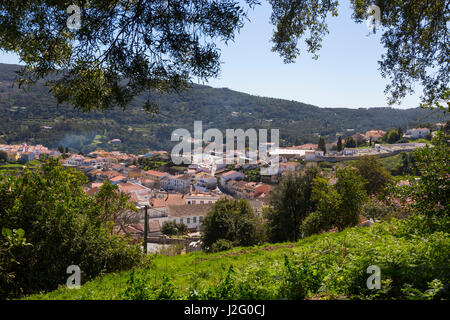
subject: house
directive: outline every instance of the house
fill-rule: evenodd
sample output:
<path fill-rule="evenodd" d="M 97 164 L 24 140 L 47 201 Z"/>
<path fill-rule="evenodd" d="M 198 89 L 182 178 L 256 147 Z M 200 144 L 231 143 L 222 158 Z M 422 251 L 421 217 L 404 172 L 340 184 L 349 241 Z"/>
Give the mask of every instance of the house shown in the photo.
<path fill-rule="evenodd" d="M 316 150 L 318 148 L 318 144 L 315 144 L 310 143 L 301 145 L 298 146 L 290 147 L 290 149 L 299 150 Z"/>
<path fill-rule="evenodd" d="M 148 170 L 143 172 L 144 176 L 154 181 L 156 186 L 159 186 L 162 178 L 170 176 L 170 174 L 166 172 L 162 172 L 153 170 Z"/>
<path fill-rule="evenodd" d="M 205 193 L 193 192 L 186 195 L 185 199 L 185 203 L 188 204 L 208 204 L 217 202 L 220 198 L 220 196 L 213 193 Z"/>
<path fill-rule="evenodd" d="M 366 135 L 365 135 L 361 133 L 355 133 L 357 134 L 353 134 L 352 137 L 353 139 L 356 143 L 358 145 L 365 143 L 368 139 L 367 139 Z"/>
<path fill-rule="evenodd" d="M 168 205 L 168 215 L 167 220 L 185 224 L 190 230 L 199 230 L 202 222 L 207 213 L 213 208 L 213 204 L 187 204 L 183 205 Z"/>
<path fill-rule="evenodd" d="M 354 148 L 344 148 L 343 153 L 346 156 L 350 156 L 355 155 L 358 151 L 358 149 Z"/>
<path fill-rule="evenodd" d="M 430 130 L 427 128 L 413 128 L 415 129 L 411 129 L 407 130 L 406 135 L 407 136 L 409 136 L 414 139 L 424 138 L 430 134 Z"/>
<path fill-rule="evenodd" d="M 383 138 L 386 133 L 385 131 L 381 130 L 370 130 L 366 132 L 365 135 L 366 140 L 370 140 L 371 139 L 373 141 L 377 141 Z"/>
<path fill-rule="evenodd" d="M 244 195 L 243 193 L 244 198 L 248 198 L 253 199 L 258 197 L 263 194 L 267 196 L 270 192 L 270 186 L 266 184 L 259 182 L 247 182 L 244 186 Z"/>
<path fill-rule="evenodd" d="M 22 153 L 21 152 L 20 159 L 20 160 L 24 162 L 28 162 L 34 160 L 35 158 L 35 154 L 33 152 L 29 152 L 27 151 Z"/>
<path fill-rule="evenodd" d="M 110 179 L 110 182 L 115 185 L 119 183 L 126 182 L 127 178 L 125 176 L 121 175 L 118 175 Z"/>
<path fill-rule="evenodd" d="M 221 177 L 221 182 L 222 186 L 226 186 L 227 181 L 232 180 L 236 180 L 245 178 L 245 176 L 243 173 L 236 171 L 233 170 L 222 174 Z"/>
<path fill-rule="evenodd" d="M 210 190 L 215 189 L 217 186 L 217 178 L 204 172 L 201 172 L 196 175 L 195 176 L 195 185 L 194 185 L 196 189 L 204 192 Z"/>
<path fill-rule="evenodd" d="M 151 198 L 153 194 L 152 190 L 142 185 L 135 183 L 129 182 L 125 182 L 127 183 L 118 183 L 119 190 L 126 193 L 130 194 L 133 197 L 138 201 L 147 201 Z"/>
<path fill-rule="evenodd" d="M 169 205 L 181 205 L 186 204 L 186 195 L 181 194 L 177 193 L 161 193 L 157 195 L 149 200 L 149 203 L 150 207 L 155 208 L 161 208 L 166 207 Z"/>
<path fill-rule="evenodd" d="M 245 196 L 245 187 L 247 183 L 248 182 L 244 181 L 228 180 L 226 184 L 226 189 L 237 198 L 244 198 Z"/>
<path fill-rule="evenodd" d="M 83 156 L 76 154 L 72 154 L 66 161 L 66 163 L 73 166 L 81 166 L 83 165 L 85 160 L 86 160 Z"/>
<path fill-rule="evenodd" d="M 314 161 L 316 158 L 316 154 L 314 150 L 309 150 L 305 152 L 305 160 L 308 161 Z"/>
<path fill-rule="evenodd" d="M 279 171 L 280 173 L 284 171 L 288 171 L 292 172 L 297 170 L 300 169 L 301 165 L 299 162 L 295 162 L 291 161 L 293 162 L 285 162 L 279 163 Z"/>
<path fill-rule="evenodd" d="M 164 177 L 160 180 L 161 186 L 162 188 L 166 190 L 187 191 L 190 185 L 191 179 L 190 175 L 185 174 L 182 174 L 178 175 L 174 175 L 176 176 L 169 175 Z"/>

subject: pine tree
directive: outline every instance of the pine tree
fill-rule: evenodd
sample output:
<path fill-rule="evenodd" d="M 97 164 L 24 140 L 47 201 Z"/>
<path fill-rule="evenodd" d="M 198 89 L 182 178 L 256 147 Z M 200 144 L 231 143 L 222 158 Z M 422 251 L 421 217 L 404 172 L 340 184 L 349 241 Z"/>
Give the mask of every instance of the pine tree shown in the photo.
<path fill-rule="evenodd" d="M 354 139 L 351 136 L 347 138 L 345 143 L 345 147 L 348 148 L 354 148 L 356 147 L 356 143 Z"/>
<path fill-rule="evenodd" d="M 325 155 L 326 151 L 326 146 L 325 141 L 322 137 L 319 139 L 318 148 L 324 152 Z"/>
<path fill-rule="evenodd" d="M 339 136 L 337 144 L 337 151 L 340 152 L 342 151 L 343 147 L 342 141 L 342 137 L 340 136 Z"/>

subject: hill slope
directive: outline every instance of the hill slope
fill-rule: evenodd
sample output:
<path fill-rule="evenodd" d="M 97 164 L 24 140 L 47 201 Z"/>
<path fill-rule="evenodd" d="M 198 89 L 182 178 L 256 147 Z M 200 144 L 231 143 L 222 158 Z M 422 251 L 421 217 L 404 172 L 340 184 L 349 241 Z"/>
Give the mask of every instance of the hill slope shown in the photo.
<path fill-rule="evenodd" d="M 296 243 L 273 244 L 249 248 L 236 248 L 230 251 L 212 254 L 198 252 L 170 257 L 159 255 L 153 259 L 153 265 L 147 268 L 105 275 L 83 285 L 80 290 L 71 290 L 63 286 L 52 292 L 29 296 L 28 299 L 264 299 L 338 297 L 345 298 L 430 298 L 432 294 L 423 292 L 431 288 L 448 298 L 450 291 L 441 288 L 450 281 L 450 235 L 448 231 L 448 223 L 439 231 L 429 232 L 424 225 L 423 217 L 416 217 L 409 220 L 386 222 L 376 224 L 371 227 L 360 227 L 350 228 L 338 233 L 327 233 L 306 238 Z M 368 276 L 367 267 L 375 265 L 381 269 L 382 290 L 369 290 L 366 285 Z"/>
<path fill-rule="evenodd" d="M 153 97 L 159 106 L 159 114 L 147 114 L 140 108 L 145 97 L 141 96 L 125 111 L 118 109 L 102 112 L 83 113 L 68 106 L 57 107 L 52 96 L 43 85 L 31 86 L 27 92 L 12 84 L 19 66 L 15 65 L 0 64 L 0 111 L 2 118 L 0 125 L 0 139 L 9 143 L 27 142 L 44 144 L 50 147 L 56 147 L 61 144 L 79 151 L 88 152 L 95 148 L 116 149 L 138 153 L 146 149 L 171 149 L 170 134 L 174 129 L 185 128 L 191 131 L 195 120 L 202 120 L 204 129 L 213 127 L 223 130 L 227 128 L 280 128 L 281 145 L 290 145 L 297 143 L 317 142 L 317 134 L 327 137 L 330 142 L 338 135 L 350 134 L 345 129 L 352 129 L 363 132 L 370 129 L 388 129 L 394 127 L 414 126 L 431 111 L 418 108 L 403 110 L 388 108 L 355 109 L 335 108 L 321 108 L 299 102 L 254 96 L 222 88 L 194 85 L 192 89 L 180 95 L 170 94 Z M 108 142 L 116 137 L 122 140 L 122 145 L 116 146 Z M 434 121 L 438 118 L 434 114 L 425 121 Z"/>

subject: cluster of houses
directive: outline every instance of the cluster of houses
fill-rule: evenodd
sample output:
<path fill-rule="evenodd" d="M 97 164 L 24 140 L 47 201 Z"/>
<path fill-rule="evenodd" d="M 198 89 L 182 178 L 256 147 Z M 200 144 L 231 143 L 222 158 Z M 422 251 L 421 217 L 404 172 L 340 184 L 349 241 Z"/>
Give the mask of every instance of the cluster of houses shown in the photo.
<path fill-rule="evenodd" d="M 224 197 L 248 199 L 256 213 L 260 215 L 264 206 L 268 203 L 273 177 L 267 181 L 261 178 L 261 182 L 251 182 L 246 175 L 247 170 L 256 169 L 263 164 L 259 161 L 255 164 L 245 163 L 236 164 L 232 169 L 217 161 L 218 155 L 204 155 L 185 168 L 175 172 L 170 170 L 145 170 L 135 165 L 139 157 L 168 156 L 167 151 L 153 151 L 141 156 L 112 151 L 97 150 L 86 155 L 70 154 L 60 160 L 64 166 L 75 167 L 86 174 L 90 179 L 90 183 L 85 186 L 85 192 L 90 195 L 95 195 L 100 189 L 105 180 L 117 185 L 119 190 L 128 194 L 131 200 L 139 209 L 138 217 L 135 223 L 126 227 L 126 232 L 137 235 L 143 235 L 144 215 L 146 209 L 149 219 L 149 230 L 151 235 L 160 235 L 162 224 L 166 221 L 174 221 L 185 224 L 192 231 L 198 231 L 205 216 L 215 202 Z M 280 161 L 275 176 L 281 176 L 330 157 L 345 158 L 351 156 L 376 155 L 407 151 L 424 146 L 420 143 L 384 144 L 376 144 L 387 132 L 380 130 L 369 130 L 365 134 L 357 133 L 352 136 L 357 141 L 374 141 L 373 148 L 344 148 L 342 152 L 331 151 L 323 152 L 316 143 L 277 149 Z M 50 150 L 42 145 L 33 146 L 23 145 L 0 145 L 0 149 L 8 153 L 8 158 L 16 161 L 20 159 L 26 162 L 45 156 L 59 157 L 59 151 Z M 427 137 L 431 132 L 426 128 L 415 128 L 407 131 L 404 137 L 413 139 Z M 247 159 L 255 158 L 257 155 L 247 154 L 235 154 L 236 159 L 243 157 Z"/>
<path fill-rule="evenodd" d="M 0 144 L 0 151 L 6 152 L 9 161 L 21 161 L 25 163 L 30 161 L 39 159 L 42 157 L 46 157 L 50 156 L 57 157 L 62 154 L 55 150 L 50 150 L 46 147 L 41 145 L 32 146 L 25 144 L 14 145 L 10 145 Z"/>
<path fill-rule="evenodd" d="M 86 156 L 72 155 L 60 161 L 66 166 L 74 167 L 83 172 L 89 177 L 91 182 L 85 187 L 85 192 L 90 195 L 95 195 L 100 189 L 105 180 L 117 186 L 119 190 L 128 194 L 131 200 L 139 209 L 137 222 L 126 227 L 128 233 L 136 235 L 143 235 L 144 213 L 147 208 L 150 235 L 160 235 L 162 224 L 166 221 L 173 221 L 184 223 L 190 231 L 194 232 L 199 230 L 204 217 L 216 201 L 223 197 L 249 199 L 256 212 L 260 215 L 264 204 L 267 203 L 270 190 L 270 186 L 264 183 L 243 181 L 246 177 L 242 171 L 226 170 L 225 165 L 216 165 L 212 166 L 206 163 L 191 164 L 181 174 L 174 174 L 157 170 L 145 170 L 132 164 L 137 156 L 114 152 L 96 151 Z M 287 170 L 295 170 L 294 166 L 286 165 Z M 156 152 L 144 156 L 149 157 L 162 153 Z"/>

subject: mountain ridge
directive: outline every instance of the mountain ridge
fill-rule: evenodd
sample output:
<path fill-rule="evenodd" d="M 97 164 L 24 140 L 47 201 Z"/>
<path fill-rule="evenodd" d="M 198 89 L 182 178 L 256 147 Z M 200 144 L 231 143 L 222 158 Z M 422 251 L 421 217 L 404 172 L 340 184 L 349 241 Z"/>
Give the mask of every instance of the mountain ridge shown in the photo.
<path fill-rule="evenodd" d="M 386 107 L 356 109 L 321 107 L 296 101 L 257 96 L 232 90 L 228 88 L 215 88 L 203 85 L 193 84 L 191 89 L 180 94 L 152 94 L 152 99 L 159 107 L 158 114 L 147 114 L 141 108 L 147 96 L 140 95 L 125 111 L 118 108 L 101 112 L 97 111 L 84 113 L 66 105 L 57 107 L 55 101 L 48 88 L 40 83 L 29 87 L 27 92 L 13 84 L 19 65 L 0 64 L 0 111 L 4 120 L 0 124 L 0 140 L 9 143 L 40 143 L 50 147 L 56 147 L 64 143 L 75 151 L 88 152 L 96 148 L 103 148 L 109 150 L 120 150 L 136 153 L 157 149 L 169 150 L 176 142 L 170 141 L 171 131 L 180 128 L 185 128 L 192 132 L 194 121 L 203 121 L 203 129 L 216 128 L 223 130 L 230 128 L 280 129 L 280 145 L 284 146 L 312 142 L 317 143 L 319 135 L 325 137 L 328 142 L 335 141 L 338 135 L 344 136 L 356 132 L 364 132 L 371 129 L 384 129 L 414 126 L 425 118 L 427 122 L 441 121 L 442 117 L 435 114 L 426 118 L 432 111 L 419 108 L 401 109 Z M 114 138 L 121 139 L 122 143 L 118 145 L 109 143 Z"/>

